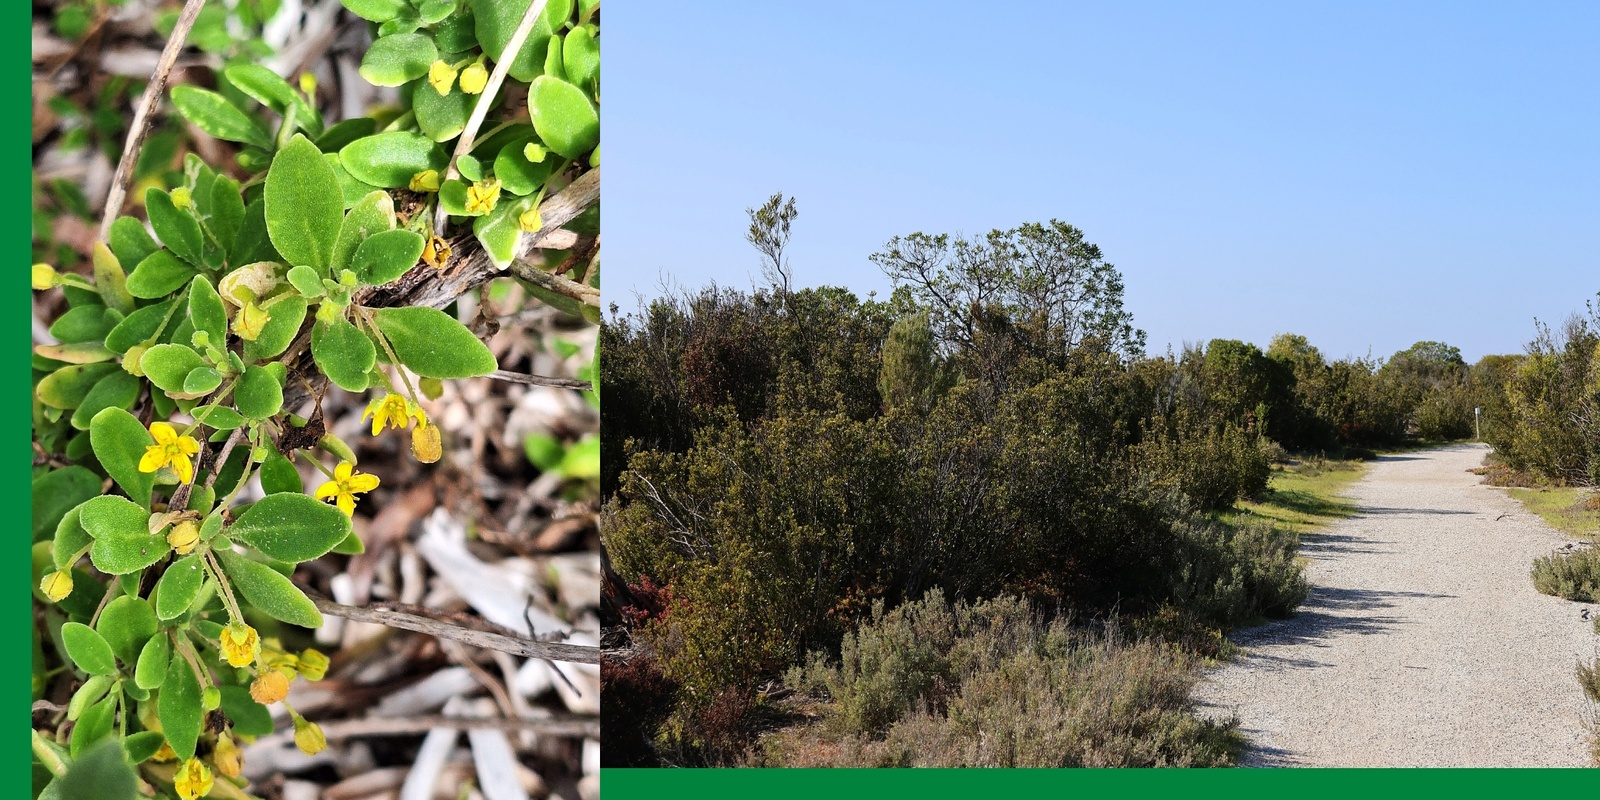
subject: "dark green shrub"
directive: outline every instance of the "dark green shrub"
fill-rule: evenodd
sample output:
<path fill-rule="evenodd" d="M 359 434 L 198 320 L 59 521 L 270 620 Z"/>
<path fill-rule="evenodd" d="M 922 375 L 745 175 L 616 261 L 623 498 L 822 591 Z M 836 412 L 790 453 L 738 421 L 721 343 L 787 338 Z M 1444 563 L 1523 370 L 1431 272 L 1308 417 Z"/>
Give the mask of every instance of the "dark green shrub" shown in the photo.
<path fill-rule="evenodd" d="M 1590 547 L 1572 552 L 1536 558 L 1533 564 L 1532 577 L 1535 588 L 1542 593 L 1580 602 L 1600 602 L 1600 547 Z"/>
<path fill-rule="evenodd" d="M 1194 516 L 1177 527 L 1183 539 L 1184 564 L 1173 592 L 1173 601 L 1195 617 L 1215 625 L 1228 627 L 1265 618 L 1286 618 L 1309 595 L 1309 587 L 1297 558 L 1298 534 L 1261 522 L 1230 524 Z"/>

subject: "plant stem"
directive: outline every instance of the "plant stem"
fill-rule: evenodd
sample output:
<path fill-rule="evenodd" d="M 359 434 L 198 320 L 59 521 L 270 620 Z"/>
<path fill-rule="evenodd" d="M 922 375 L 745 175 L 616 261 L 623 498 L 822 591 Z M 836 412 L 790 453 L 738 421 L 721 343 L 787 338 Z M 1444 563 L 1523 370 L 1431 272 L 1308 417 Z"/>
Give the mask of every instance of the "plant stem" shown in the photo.
<path fill-rule="evenodd" d="M 529 6 L 515 31 L 504 49 L 495 60 L 495 67 L 477 101 L 466 125 L 459 137 L 443 180 L 450 180 L 460 175 L 457 165 L 458 159 L 471 151 L 478 130 L 482 125 L 507 74 L 511 63 L 525 42 L 538 18 L 546 6 L 546 0 L 535 0 Z M 435 214 L 434 227 L 435 235 L 442 236 L 448 217 L 441 203 Z"/>

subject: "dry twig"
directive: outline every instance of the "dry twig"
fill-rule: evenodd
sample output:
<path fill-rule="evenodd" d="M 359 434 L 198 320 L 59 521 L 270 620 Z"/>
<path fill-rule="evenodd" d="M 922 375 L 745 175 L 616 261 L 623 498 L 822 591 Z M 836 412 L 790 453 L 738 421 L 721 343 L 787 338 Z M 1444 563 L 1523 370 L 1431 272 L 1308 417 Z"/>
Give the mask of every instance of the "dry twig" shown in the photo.
<path fill-rule="evenodd" d="M 599 664 L 599 648 L 558 642 L 547 642 L 471 629 L 408 613 L 376 608 L 366 608 L 344 605 L 319 596 L 311 596 L 312 600 L 322 612 L 349 620 L 375 623 L 419 632 L 440 638 L 453 640 L 474 646 L 529 657 L 557 661 Z"/>

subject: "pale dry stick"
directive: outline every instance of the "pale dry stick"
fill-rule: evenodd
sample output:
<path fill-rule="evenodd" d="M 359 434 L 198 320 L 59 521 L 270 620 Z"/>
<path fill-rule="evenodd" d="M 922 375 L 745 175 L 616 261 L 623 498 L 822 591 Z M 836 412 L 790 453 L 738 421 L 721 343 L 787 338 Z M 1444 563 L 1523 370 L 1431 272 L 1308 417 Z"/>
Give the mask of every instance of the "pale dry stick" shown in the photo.
<path fill-rule="evenodd" d="M 592 384 L 586 381 L 538 375 L 518 373 L 502 370 L 498 370 L 486 376 L 491 379 L 526 385 L 547 386 L 585 391 L 593 388 Z"/>
<path fill-rule="evenodd" d="M 384 609 L 366 608 L 340 604 L 319 596 L 311 596 L 315 604 L 324 613 L 359 622 L 368 622 L 415 631 L 440 638 L 453 640 L 474 646 L 523 656 L 548 660 L 599 664 L 599 647 L 553 642 L 546 642 L 465 628 L 418 615 Z"/>
<path fill-rule="evenodd" d="M 503 51 L 499 55 L 486 84 L 477 101 L 465 127 L 460 135 L 444 176 L 445 180 L 453 179 L 459 175 L 457 163 L 460 158 L 470 152 L 477 134 L 509 70 L 510 65 L 525 42 L 538 18 L 546 6 L 547 0 L 535 0 L 530 5 Z M 441 202 L 436 210 L 434 227 L 436 235 L 442 235 L 447 221 L 447 215 Z"/>
<path fill-rule="evenodd" d="M 151 116 L 164 91 L 170 73 L 205 0 L 187 0 L 165 47 L 134 116 L 126 142 L 109 190 L 98 235 L 98 241 L 109 241 L 110 230 L 120 211 L 126 196 L 127 183 L 152 124 Z"/>
<path fill-rule="evenodd" d="M 599 290 L 594 288 L 551 273 L 520 260 L 513 260 L 510 269 L 515 276 L 547 290 L 596 308 L 600 307 Z"/>
<path fill-rule="evenodd" d="M 527 731 L 545 735 L 593 738 L 600 735 L 600 724 L 597 718 L 565 716 L 546 718 L 523 718 L 469 717 L 441 715 L 393 718 L 381 717 L 325 721 L 317 723 L 328 741 L 367 737 L 388 736 L 406 736 L 424 733 L 435 728 L 452 728 L 460 730 L 483 729 L 495 729 L 513 733 Z M 273 744 L 281 742 L 285 744 L 292 740 L 292 731 L 283 731 L 257 741 Z"/>

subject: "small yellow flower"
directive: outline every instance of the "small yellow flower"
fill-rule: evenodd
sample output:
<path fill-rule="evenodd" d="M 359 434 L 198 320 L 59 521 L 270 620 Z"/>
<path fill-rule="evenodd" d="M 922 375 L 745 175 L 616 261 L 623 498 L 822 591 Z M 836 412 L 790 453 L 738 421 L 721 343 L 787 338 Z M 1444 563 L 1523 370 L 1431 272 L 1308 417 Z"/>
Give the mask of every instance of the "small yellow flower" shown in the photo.
<path fill-rule="evenodd" d="M 480 60 L 464 68 L 460 73 L 460 87 L 465 94 L 474 95 L 482 93 L 488 81 L 489 73 Z"/>
<path fill-rule="evenodd" d="M 193 205 L 192 194 L 191 190 L 186 187 L 177 187 L 171 191 L 170 198 L 175 208 L 180 209 L 187 209 Z"/>
<path fill-rule="evenodd" d="M 376 476 L 354 472 L 353 465 L 348 462 L 342 462 L 335 468 L 334 479 L 325 483 L 316 490 L 315 497 L 319 500 L 333 499 L 338 508 L 348 516 L 352 516 L 357 498 L 356 494 L 370 491 L 379 485 L 379 480 Z"/>
<path fill-rule="evenodd" d="M 256 341 L 270 318 L 270 313 L 261 308 L 253 299 L 245 302 L 235 314 L 232 325 L 234 333 L 244 340 L 249 341 Z"/>
<path fill-rule="evenodd" d="M 298 662 L 299 673 L 311 681 L 321 681 L 325 676 L 330 662 L 328 657 L 316 649 L 308 648 L 299 655 Z"/>
<path fill-rule="evenodd" d="M 283 700 L 287 695 L 290 684 L 290 679 L 285 673 L 277 669 L 269 669 L 261 671 L 249 687 L 250 696 L 257 702 L 263 705 L 270 705 Z"/>
<path fill-rule="evenodd" d="M 431 65 L 428 75 L 429 83 L 440 96 L 447 95 L 457 79 L 457 70 L 444 60 L 437 60 Z"/>
<path fill-rule="evenodd" d="M 386 427 L 401 429 L 409 427 L 411 419 L 415 419 L 421 424 L 426 424 L 426 419 L 421 409 L 402 395 L 391 393 L 381 398 L 376 398 L 370 402 L 361 418 L 363 422 L 370 416 L 373 418 L 372 435 L 376 436 Z"/>
<path fill-rule="evenodd" d="M 298 78 L 299 87 L 303 93 L 309 96 L 315 93 L 318 85 L 315 75 L 309 72 L 303 72 Z"/>
<path fill-rule="evenodd" d="M 218 771 L 227 778 L 238 778 L 242 771 L 242 754 L 239 748 L 228 733 L 222 732 L 211 754 Z"/>
<path fill-rule="evenodd" d="M 236 667 L 244 667 L 254 662 L 260 649 L 260 643 L 257 631 L 248 625 L 235 621 L 224 628 L 219 637 L 221 648 L 230 666 Z"/>
<path fill-rule="evenodd" d="M 443 269 L 451 256 L 452 250 L 448 242 L 440 237 L 430 235 L 424 249 L 423 256 L 424 262 L 438 269 Z"/>
<path fill-rule="evenodd" d="M 521 213 L 518 218 L 519 227 L 522 232 L 528 233 L 532 233 L 536 232 L 542 228 L 542 218 L 536 205 Z"/>
<path fill-rule="evenodd" d="M 199 444 L 194 438 L 186 435 L 180 436 L 172 426 L 165 422 L 155 422 L 148 428 L 155 441 L 155 445 L 147 446 L 147 450 L 138 465 L 139 471 L 145 473 L 153 473 L 165 466 L 171 465 L 183 484 L 190 483 L 193 479 L 193 464 L 190 457 L 199 453 Z"/>
<path fill-rule="evenodd" d="M 427 169 L 415 174 L 410 180 L 409 189 L 414 192 L 437 192 L 440 187 L 440 176 L 437 170 Z"/>
<path fill-rule="evenodd" d="M 40 590 L 53 602 L 59 602 L 71 594 L 73 587 L 73 580 L 69 569 L 64 569 L 46 574 L 41 581 Z"/>
<path fill-rule="evenodd" d="M 50 289 L 61 283 L 60 278 L 57 272 L 51 265 L 44 263 L 37 263 L 32 266 L 31 280 L 33 289 L 41 291 Z"/>
<path fill-rule="evenodd" d="M 317 724 L 308 721 L 298 715 L 294 715 L 293 719 L 295 728 L 294 739 L 297 747 L 303 752 L 312 756 L 326 748 L 326 741 L 324 733 Z"/>
<path fill-rule="evenodd" d="M 178 555 L 186 555 L 192 552 L 198 544 L 200 539 L 199 532 L 199 526 L 191 520 L 184 520 L 171 528 L 166 538 L 167 543 L 172 546 Z"/>
<path fill-rule="evenodd" d="M 501 185 L 497 178 L 489 179 L 475 183 L 467 189 L 466 211 L 470 214 L 487 214 L 493 211 L 500 194 Z"/>
<path fill-rule="evenodd" d="M 179 769 L 174 777 L 174 787 L 180 797 L 186 800 L 195 800 L 209 793 L 213 786 L 213 776 L 210 770 L 197 758 L 189 758 Z"/>
<path fill-rule="evenodd" d="M 422 420 L 412 432 L 412 453 L 417 460 L 422 463 L 435 463 L 442 457 L 442 440 L 438 427 Z"/>

